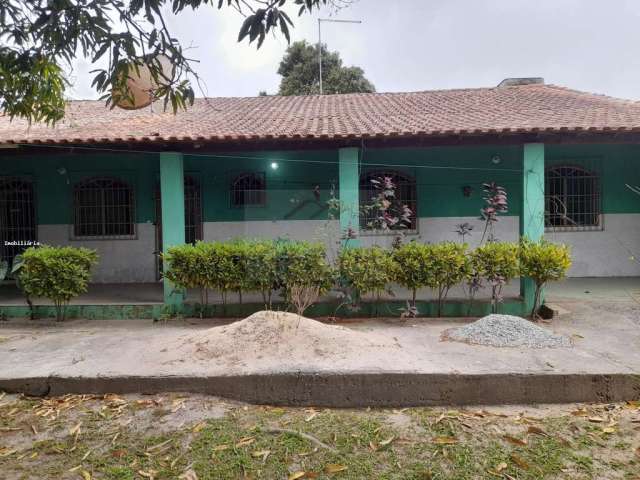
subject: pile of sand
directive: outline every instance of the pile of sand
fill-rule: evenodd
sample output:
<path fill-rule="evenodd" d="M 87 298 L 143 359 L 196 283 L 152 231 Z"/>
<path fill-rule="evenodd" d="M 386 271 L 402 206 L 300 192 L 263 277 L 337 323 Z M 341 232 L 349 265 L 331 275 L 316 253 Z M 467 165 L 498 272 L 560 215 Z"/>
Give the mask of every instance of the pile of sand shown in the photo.
<path fill-rule="evenodd" d="M 182 337 L 176 347 L 182 358 L 192 358 L 201 361 L 213 361 L 231 366 L 242 365 L 259 365 L 264 368 L 284 366 L 291 367 L 302 364 L 333 362 L 341 359 L 352 358 L 359 353 L 366 355 L 376 351 L 392 349 L 399 350 L 399 346 L 393 339 L 375 332 L 357 331 L 340 326 L 324 324 L 318 321 L 287 312 L 260 311 L 244 319 L 228 325 L 201 330 Z"/>

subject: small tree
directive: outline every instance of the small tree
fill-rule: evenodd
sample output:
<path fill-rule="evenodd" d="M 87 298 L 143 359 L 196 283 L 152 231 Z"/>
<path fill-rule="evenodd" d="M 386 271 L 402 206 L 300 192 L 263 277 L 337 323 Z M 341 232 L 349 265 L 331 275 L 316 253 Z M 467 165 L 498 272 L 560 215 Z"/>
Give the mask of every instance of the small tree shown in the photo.
<path fill-rule="evenodd" d="M 474 263 L 478 271 L 488 282 L 492 289 L 492 313 L 498 313 L 498 307 L 502 300 L 502 287 L 519 274 L 519 245 L 514 243 L 502 242 L 490 242 L 479 247 L 471 254 Z"/>
<path fill-rule="evenodd" d="M 400 246 L 392 251 L 392 257 L 397 266 L 396 277 L 397 283 L 411 291 L 412 295 L 411 302 L 408 307 L 409 310 L 416 310 L 416 299 L 418 290 L 427 286 L 430 273 L 431 257 L 431 250 L 429 245 L 416 242 L 410 242 Z"/>
<path fill-rule="evenodd" d="M 450 289 L 455 285 L 460 283 L 470 275 L 471 269 L 469 259 L 466 254 L 467 248 L 467 244 L 459 244 L 452 242 L 443 242 L 435 244 L 428 245 L 428 259 L 426 284 L 437 292 L 437 315 L 442 317 L 442 307 Z"/>
<path fill-rule="evenodd" d="M 508 213 L 508 202 L 507 193 L 505 188 L 492 181 L 487 183 L 483 184 L 483 199 L 485 204 L 481 211 L 481 218 L 485 223 L 483 234 L 481 240 L 481 245 L 486 239 L 489 243 L 497 241 L 495 234 L 495 224 L 498 220 L 498 214 Z"/>
<path fill-rule="evenodd" d="M 56 320 L 61 321 L 65 320 L 66 308 L 71 299 L 86 292 L 91 275 L 91 270 L 98 260 L 98 254 L 93 250 L 84 248 L 43 246 L 29 248 L 22 254 L 23 264 L 19 272 L 20 281 L 26 293 L 32 297 L 44 297 L 53 301 L 56 311 Z"/>
<path fill-rule="evenodd" d="M 535 318 L 538 312 L 542 288 L 548 281 L 556 281 L 564 278 L 571 265 L 570 251 L 569 247 L 563 244 L 554 244 L 543 239 L 537 242 L 531 241 L 525 238 L 520 242 L 520 269 L 521 275 L 532 279 L 536 286 L 533 305 L 530 317 Z"/>

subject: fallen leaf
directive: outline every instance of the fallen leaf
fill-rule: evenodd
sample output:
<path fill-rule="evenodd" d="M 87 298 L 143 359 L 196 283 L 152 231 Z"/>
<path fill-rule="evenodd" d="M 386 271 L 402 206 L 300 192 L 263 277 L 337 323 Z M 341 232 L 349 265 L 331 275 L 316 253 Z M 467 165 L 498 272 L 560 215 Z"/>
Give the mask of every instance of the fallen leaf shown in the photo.
<path fill-rule="evenodd" d="M 330 474 L 336 473 L 347 470 L 348 467 L 344 465 L 340 464 L 327 464 L 324 469 L 325 473 Z"/>
<path fill-rule="evenodd" d="M 519 439 L 515 437 L 508 435 L 503 435 L 503 438 L 509 442 L 513 444 L 521 446 L 525 446 L 527 445 L 527 441 L 522 439 Z"/>
<path fill-rule="evenodd" d="M 390 444 L 395 440 L 395 436 L 393 436 L 385 440 L 383 440 L 379 442 L 379 446 L 382 447 L 386 446 Z"/>
<path fill-rule="evenodd" d="M 220 444 L 222 445 L 218 445 L 213 448 L 214 452 L 228 450 L 226 449 L 230 448 L 228 444 Z"/>
<path fill-rule="evenodd" d="M 245 437 L 241 439 L 240 439 L 238 443 L 235 444 L 235 447 L 238 448 L 249 445 L 255 441 L 255 438 L 253 437 Z"/>
<path fill-rule="evenodd" d="M 206 425 L 206 422 L 200 422 L 193 427 L 192 430 L 193 433 L 197 433 L 203 429 Z"/>
<path fill-rule="evenodd" d="M 70 429 L 69 434 L 69 435 L 73 436 L 79 433 L 80 433 L 80 428 L 82 424 L 82 422 L 80 422 L 72 428 Z"/>
<path fill-rule="evenodd" d="M 116 458 L 120 458 L 125 455 L 127 454 L 126 450 L 120 449 L 116 450 L 113 450 L 111 453 L 112 457 Z"/>
<path fill-rule="evenodd" d="M 458 443 L 458 441 L 455 437 L 445 436 L 441 436 L 439 437 L 435 437 L 433 440 L 434 443 L 444 445 L 450 444 L 454 444 Z"/>
<path fill-rule="evenodd" d="M 147 452 L 152 452 L 160 449 L 171 442 L 173 440 L 169 439 L 168 440 L 147 448 Z"/>
<path fill-rule="evenodd" d="M 262 460 L 265 461 L 270 454 L 272 452 L 268 450 L 261 450 L 259 451 L 255 451 L 251 454 L 254 458 L 258 458 L 262 457 Z"/>
<path fill-rule="evenodd" d="M 288 480 L 295 480 L 303 478 L 305 476 L 305 472 L 303 471 L 298 471 L 289 475 Z"/>
<path fill-rule="evenodd" d="M 499 473 L 506 469 L 508 467 L 507 463 L 503 462 L 501 463 L 495 467 L 495 471 Z"/>
<path fill-rule="evenodd" d="M 540 435 L 545 436 L 549 436 L 545 431 L 538 427 L 534 426 L 529 426 L 526 433 Z"/>
<path fill-rule="evenodd" d="M 529 467 L 528 463 L 523 459 L 514 453 L 513 452 L 510 456 L 511 460 L 518 466 L 523 469 L 527 470 Z"/>
<path fill-rule="evenodd" d="M 606 434 L 612 434 L 616 432 L 616 429 L 611 427 L 606 427 L 602 429 L 602 432 Z"/>
<path fill-rule="evenodd" d="M 82 470 L 81 475 L 84 480 L 91 480 L 91 475 L 88 471 L 84 470 Z"/>
<path fill-rule="evenodd" d="M 587 417 L 590 422 L 596 423 L 600 423 L 606 421 L 601 417 L 596 416 Z"/>
<path fill-rule="evenodd" d="M 198 480 L 198 477 L 196 473 L 193 469 L 189 469 L 179 476 L 179 480 Z"/>

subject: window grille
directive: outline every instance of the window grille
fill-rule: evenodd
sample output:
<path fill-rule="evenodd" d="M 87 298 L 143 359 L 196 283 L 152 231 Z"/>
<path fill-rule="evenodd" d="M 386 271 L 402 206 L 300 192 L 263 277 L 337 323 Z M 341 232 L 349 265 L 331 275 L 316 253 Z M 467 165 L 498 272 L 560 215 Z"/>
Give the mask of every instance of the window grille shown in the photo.
<path fill-rule="evenodd" d="M 37 241 L 37 232 L 35 216 L 34 190 L 32 182 L 17 177 L 0 177 L 0 260 L 11 260 L 31 245 Z"/>
<path fill-rule="evenodd" d="M 603 226 L 601 215 L 601 206 L 600 183 L 598 175 L 593 171 L 577 166 L 562 165 L 547 168 L 545 175 L 545 226 L 548 231 L 578 231 L 601 230 Z"/>
<path fill-rule="evenodd" d="M 201 201 L 201 188 L 199 182 L 194 178 L 190 176 L 185 176 L 184 184 L 185 210 L 185 239 L 186 243 L 195 244 L 196 240 L 203 240 L 202 212 Z"/>
<path fill-rule="evenodd" d="M 390 177 L 395 185 L 395 196 L 398 204 L 408 206 L 412 213 L 410 220 L 410 225 L 394 228 L 409 231 L 417 231 L 418 227 L 417 200 L 417 188 L 415 179 L 401 172 L 393 170 L 381 170 L 367 172 L 360 176 L 360 204 L 361 208 L 360 217 L 360 226 L 362 230 L 375 230 L 372 226 L 380 213 L 372 209 L 369 210 L 362 208 L 368 205 L 371 205 L 378 192 L 372 180 L 377 180 L 386 177 Z"/>
<path fill-rule="evenodd" d="M 266 187 L 265 174 L 261 172 L 255 173 L 242 174 L 234 178 L 231 184 L 231 205 L 235 207 L 252 206 L 264 206 L 266 203 Z"/>
<path fill-rule="evenodd" d="M 74 215 L 73 236 L 77 238 L 114 239 L 131 238 L 135 236 L 135 227 L 134 196 L 132 188 L 126 183 L 116 178 L 103 177 L 90 179 L 79 183 L 74 186 Z"/>

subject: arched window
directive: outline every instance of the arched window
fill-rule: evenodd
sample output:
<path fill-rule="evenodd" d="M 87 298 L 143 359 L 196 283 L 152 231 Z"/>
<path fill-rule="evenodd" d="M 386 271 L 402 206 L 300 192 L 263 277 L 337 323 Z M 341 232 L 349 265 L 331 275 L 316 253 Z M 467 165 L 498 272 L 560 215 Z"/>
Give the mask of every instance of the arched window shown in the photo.
<path fill-rule="evenodd" d="M 100 177 L 82 181 L 74 186 L 74 217 L 73 236 L 77 238 L 130 238 L 135 236 L 134 190 L 126 183 L 116 178 L 106 177 Z"/>
<path fill-rule="evenodd" d="M 382 181 L 386 178 L 390 178 L 395 187 L 395 203 L 401 207 L 406 205 L 411 211 L 410 220 L 409 224 L 405 223 L 401 226 L 394 226 L 390 229 L 417 230 L 417 186 L 414 178 L 402 172 L 394 170 L 377 170 L 363 173 L 360 177 L 360 204 L 361 208 L 360 217 L 360 227 L 364 230 L 375 230 L 380 212 L 376 209 L 370 207 L 375 203 L 375 199 L 380 192 L 378 182 Z"/>
<path fill-rule="evenodd" d="M 564 166 L 553 166 L 546 169 L 545 178 L 545 225 L 548 230 L 556 231 L 571 230 L 595 230 L 602 229 L 599 178 L 596 173 L 577 166 L 562 165 Z"/>
<path fill-rule="evenodd" d="M 10 260 L 36 241 L 37 233 L 35 215 L 34 189 L 31 181 L 15 177 L 0 177 L 0 260 Z"/>
<path fill-rule="evenodd" d="M 255 172 L 251 173 L 246 173 L 239 175 L 233 179 L 230 186 L 231 192 L 231 205 L 235 207 L 254 206 L 262 206 L 266 204 L 266 187 L 265 174 L 262 172 Z"/>

